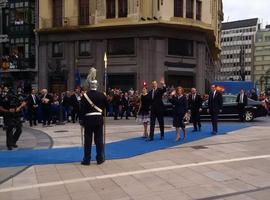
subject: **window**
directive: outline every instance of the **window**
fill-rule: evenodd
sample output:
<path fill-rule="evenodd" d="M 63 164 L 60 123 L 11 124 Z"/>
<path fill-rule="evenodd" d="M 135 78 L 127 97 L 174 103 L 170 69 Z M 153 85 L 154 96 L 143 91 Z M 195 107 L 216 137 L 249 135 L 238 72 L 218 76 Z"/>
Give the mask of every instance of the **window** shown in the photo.
<path fill-rule="evenodd" d="M 53 27 L 57 27 L 62 26 L 62 0 L 53 0 Z"/>
<path fill-rule="evenodd" d="M 189 18 L 193 18 L 193 0 L 186 0 L 186 17 Z"/>
<path fill-rule="evenodd" d="M 54 42 L 52 48 L 52 53 L 53 55 L 51 56 L 56 57 L 63 57 L 63 43 L 61 42 Z"/>
<path fill-rule="evenodd" d="M 90 56 L 91 49 L 90 48 L 90 41 L 79 41 L 79 56 Z"/>
<path fill-rule="evenodd" d="M 89 23 L 89 15 L 90 17 L 89 8 L 89 0 L 80 0 L 79 3 L 79 24 L 82 25 L 88 25 Z"/>
<path fill-rule="evenodd" d="M 111 18 L 115 18 L 115 0 L 107 0 L 106 3 L 106 16 L 108 19 Z"/>
<path fill-rule="evenodd" d="M 118 0 L 118 9 L 119 7 L 118 11 L 118 15 L 119 19 L 121 17 L 127 17 L 128 8 L 127 1 L 128 0 Z"/>
<path fill-rule="evenodd" d="M 170 55 L 187 56 L 193 56 L 193 41 L 189 40 L 175 39 L 169 38 L 168 41 L 168 54 Z"/>
<path fill-rule="evenodd" d="M 108 40 L 107 49 L 109 55 L 134 55 L 135 53 L 135 42 L 133 38 L 122 38 L 120 39 L 110 39 Z"/>
<path fill-rule="evenodd" d="M 183 0 L 174 0 L 174 17 L 183 17 Z"/>
<path fill-rule="evenodd" d="M 197 20 L 201 20 L 202 8 L 202 2 L 200 0 L 196 0 L 196 18 Z"/>

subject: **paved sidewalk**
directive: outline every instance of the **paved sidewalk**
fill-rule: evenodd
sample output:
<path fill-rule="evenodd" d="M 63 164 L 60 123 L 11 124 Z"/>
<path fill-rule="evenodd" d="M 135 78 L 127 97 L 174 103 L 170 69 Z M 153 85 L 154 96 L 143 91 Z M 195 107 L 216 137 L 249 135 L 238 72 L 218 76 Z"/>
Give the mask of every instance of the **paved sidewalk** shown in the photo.
<path fill-rule="evenodd" d="M 121 200 L 135 199 L 142 200 L 198 199 L 249 200 L 269 200 L 270 194 L 270 134 L 269 118 L 254 123 L 253 126 L 224 135 L 219 135 L 166 149 L 160 150 L 127 159 L 109 160 L 102 165 L 96 165 L 94 161 L 90 166 L 82 166 L 78 163 L 53 165 L 32 166 L 13 178 L 0 185 L 0 200 L 18 199 L 23 200 L 55 199 L 60 200 L 71 199 L 112 200 L 116 199 Z M 46 128 L 46 132 L 54 139 L 59 139 L 58 143 L 54 143 L 55 147 L 70 145 L 76 145 L 80 143 L 79 133 L 74 125 L 69 125 L 66 132 L 54 132 L 63 128 L 59 126 Z M 112 141 L 141 135 L 140 129 L 135 129 L 136 124 L 132 122 L 122 122 L 120 126 L 118 123 L 110 125 L 112 132 L 108 133 L 108 139 Z M 62 143 L 57 133 L 70 139 Z M 76 132 L 75 137 L 70 137 Z"/>

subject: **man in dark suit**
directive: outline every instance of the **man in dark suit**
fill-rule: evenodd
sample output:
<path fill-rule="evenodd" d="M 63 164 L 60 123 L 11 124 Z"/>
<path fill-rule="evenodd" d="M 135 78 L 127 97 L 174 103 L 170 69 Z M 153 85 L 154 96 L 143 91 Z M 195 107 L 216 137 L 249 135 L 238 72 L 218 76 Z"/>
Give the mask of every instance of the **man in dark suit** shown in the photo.
<path fill-rule="evenodd" d="M 33 123 L 36 127 L 37 123 L 37 111 L 40 101 L 37 95 L 36 96 L 36 91 L 37 90 L 33 89 L 31 90 L 31 94 L 28 96 L 27 101 L 28 114 L 30 126 L 31 128 L 33 125 Z"/>
<path fill-rule="evenodd" d="M 158 88 L 158 84 L 156 80 L 153 80 L 152 83 L 152 90 L 147 94 L 150 95 L 151 103 L 150 123 L 150 139 L 149 137 L 148 141 L 153 141 L 154 139 L 154 135 L 155 123 L 156 119 L 158 120 L 160 128 L 160 132 L 161 136 L 160 139 L 163 140 L 164 138 L 164 112 L 165 108 L 162 99 L 163 95 L 166 91 L 166 86 L 164 80 L 161 80 L 160 82 L 163 86 L 162 88 Z"/>
<path fill-rule="evenodd" d="M 74 93 L 71 97 L 70 101 L 72 109 L 71 114 L 73 124 L 74 123 L 78 120 L 79 116 L 80 105 L 81 99 L 81 89 L 80 87 L 76 87 Z"/>
<path fill-rule="evenodd" d="M 114 119 L 114 120 L 118 120 L 119 110 L 120 105 L 121 103 L 121 99 L 120 92 L 117 88 L 114 92 L 114 93 L 111 103 L 113 107 Z"/>
<path fill-rule="evenodd" d="M 49 94 L 48 93 L 47 89 L 43 89 L 41 92 L 41 105 L 43 117 L 43 126 L 47 125 L 46 124 L 46 122 L 49 127 L 51 120 L 51 104 L 53 100 L 52 96 Z"/>
<path fill-rule="evenodd" d="M 192 132 L 200 131 L 201 130 L 201 126 L 200 113 L 202 110 L 202 99 L 201 97 L 197 92 L 196 88 L 192 88 L 191 91 L 191 93 L 188 98 L 188 104 L 189 110 L 191 113 L 191 118 L 193 123 L 193 127 L 194 127 Z"/>
<path fill-rule="evenodd" d="M 124 113 L 126 114 L 126 118 L 128 121 L 129 117 L 128 119 L 129 115 L 129 112 L 130 100 L 127 92 L 125 92 L 122 96 L 120 102 L 122 103 L 120 103 L 122 107 L 121 114 L 120 116 L 122 120 Z"/>
<path fill-rule="evenodd" d="M 218 130 L 218 114 L 222 112 L 223 103 L 223 99 L 222 94 L 218 91 L 217 90 L 215 85 L 212 85 L 211 88 L 211 92 L 209 93 L 208 106 L 208 110 L 206 110 L 210 113 L 211 117 L 212 125 L 213 129 L 212 134 L 217 134 Z"/>
<path fill-rule="evenodd" d="M 83 165 L 90 165 L 91 157 L 91 151 L 92 139 L 94 135 L 94 140 L 96 147 L 96 155 L 97 165 L 101 164 L 105 161 L 103 128 L 104 120 L 103 118 L 104 110 L 108 104 L 106 96 L 101 92 L 97 91 L 97 80 L 95 80 L 95 68 L 91 69 L 93 74 L 88 75 L 87 81 L 89 85 L 90 89 L 87 93 L 83 95 L 81 102 L 80 119 L 80 123 L 84 128 L 84 155 L 83 159 L 81 163 Z"/>
<path fill-rule="evenodd" d="M 242 123 L 244 121 L 244 117 L 245 107 L 246 107 L 248 102 L 248 98 L 246 94 L 245 93 L 244 89 L 241 89 L 239 94 L 238 95 L 236 100 L 238 105 L 237 104 L 239 114 L 239 118 Z"/>

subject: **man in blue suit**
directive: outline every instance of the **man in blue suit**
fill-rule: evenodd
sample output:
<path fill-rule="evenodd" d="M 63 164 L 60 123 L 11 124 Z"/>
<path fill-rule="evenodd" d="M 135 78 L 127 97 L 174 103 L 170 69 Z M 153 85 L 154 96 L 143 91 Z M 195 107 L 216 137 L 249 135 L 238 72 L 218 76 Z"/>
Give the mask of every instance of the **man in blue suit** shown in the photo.
<path fill-rule="evenodd" d="M 218 114 L 222 112 L 223 103 L 223 99 L 222 94 L 215 88 L 217 88 L 216 85 L 212 85 L 211 88 L 211 92 L 209 93 L 208 106 L 208 110 L 207 110 L 210 114 L 211 115 L 212 127 L 213 129 L 212 134 L 217 134 L 218 130 Z"/>

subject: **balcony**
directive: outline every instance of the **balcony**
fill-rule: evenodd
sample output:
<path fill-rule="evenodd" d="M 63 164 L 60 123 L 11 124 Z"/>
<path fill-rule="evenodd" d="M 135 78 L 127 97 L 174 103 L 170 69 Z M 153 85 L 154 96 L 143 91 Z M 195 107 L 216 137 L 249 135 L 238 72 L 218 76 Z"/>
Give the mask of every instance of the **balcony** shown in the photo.
<path fill-rule="evenodd" d="M 85 26 L 94 24 L 94 18 L 93 16 L 89 16 L 89 24 L 86 24 L 80 25 L 79 21 L 79 17 L 63 17 L 57 21 L 53 22 L 53 19 L 51 18 L 49 19 L 41 18 L 40 23 L 40 27 L 38 28 L 43 29 L 59 28 L 72 27 L 81 26 Z"/>
<path fill-rule="evenodd" d="M 35 59 L 33 58 L 20 58 L 16 59 L 3 61 L 1 62 L 0 71 L 3 72 L 10 72 L 27 71 L 31 71 L 35 70 Z"/>
<path fill-rule="evenodd" d="M 34 25 L 25 24 L 22 24 L 18 25 L 13 25 L 9 26 L 9 31 L 8 29 L 9 35 L 32 35 L 32 33 L 33 35 Z"/>

